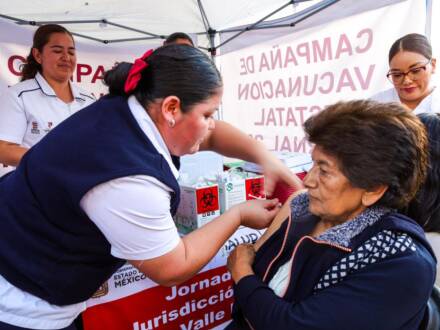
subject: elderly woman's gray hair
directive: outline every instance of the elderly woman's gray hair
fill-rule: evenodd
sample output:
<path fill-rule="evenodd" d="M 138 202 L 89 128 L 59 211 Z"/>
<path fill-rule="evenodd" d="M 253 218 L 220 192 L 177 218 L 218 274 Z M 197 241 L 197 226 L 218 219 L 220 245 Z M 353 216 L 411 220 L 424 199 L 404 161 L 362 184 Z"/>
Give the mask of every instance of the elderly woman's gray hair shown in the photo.
<path fill-rule="evenodd" d="M 402 106 L 396 103 L 378 103 L 367 99 L 358 101 L 340 102 L 329 106 L 318 114 L 308 119 L 304 125 L 309 141 L 323 148 L 325 152 L 337 158 L 340 169 L 353 186 L 369 190 L 382 185 L 388 186 L 387 192 L 376 204 L 394 208 L 402 208 L 413 198 L 426 176 L 428 159 L 427 148 L 427 138 L 424 126 L 416 116 Z"/>

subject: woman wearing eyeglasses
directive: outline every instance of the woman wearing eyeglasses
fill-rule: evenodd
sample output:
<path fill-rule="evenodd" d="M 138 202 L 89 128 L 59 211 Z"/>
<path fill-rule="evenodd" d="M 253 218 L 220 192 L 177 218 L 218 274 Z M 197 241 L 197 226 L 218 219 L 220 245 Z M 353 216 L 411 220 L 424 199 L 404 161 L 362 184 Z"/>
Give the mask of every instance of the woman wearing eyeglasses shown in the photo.
<path fill-rule="evenodd" d="M 440 112 L 440 97 L 439 92 L 432 83 L 431 78 L 432 74 L 435 73 L 436 63 L 436 59 L 432 57 L 432 48 L 427 38 L 423 35 L 412 33 L 404 36 L 396 40 L 391 47 L 389 53 L 389 63 L 390 69 L 386 76 L 395 87 L 380 93 L 373 96 L 372 99 L 381 102 L 399 102 L 405 105 L 416 114 L 428 112 Z"/>

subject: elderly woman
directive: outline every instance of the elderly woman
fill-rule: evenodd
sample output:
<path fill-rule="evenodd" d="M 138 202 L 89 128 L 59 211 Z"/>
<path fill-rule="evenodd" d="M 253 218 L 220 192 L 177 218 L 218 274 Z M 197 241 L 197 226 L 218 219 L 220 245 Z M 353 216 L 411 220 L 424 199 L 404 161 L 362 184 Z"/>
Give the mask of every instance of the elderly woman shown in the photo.
<path fill-rule="evenodd" d="M 415 116 L 397 104 L 380 104 L 373 101 L 351 101 L 330 106 L 305 122 L 305 130 L 311 143 L 315 144 L 312 155 L 314 163 L 304 182 L 308 191 L 297 196 L 284 205 L 271 226 L 254 247 L 250 245 L 240 245 L 229 255 L 228 266 L 235 283 L 236 302 L 233 313 L 233 321 L 227 329 L 333 329 L 343 330 L 418 329 L 424 317 L 426 303 L 434 283 L 436 260 L 421 227 L 413 220 L 396 212 L 412 199 L 426 175 L 427 153 L 427 140 L 423 125 Z"/>

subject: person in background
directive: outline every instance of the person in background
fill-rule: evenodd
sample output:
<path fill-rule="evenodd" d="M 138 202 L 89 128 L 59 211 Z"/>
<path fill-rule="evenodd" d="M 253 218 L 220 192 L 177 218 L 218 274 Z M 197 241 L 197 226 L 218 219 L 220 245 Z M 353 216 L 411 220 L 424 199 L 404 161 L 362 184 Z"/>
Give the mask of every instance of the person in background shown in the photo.
<path fill-rule="evenodd" d="M 440 112 L 440 92 L 434 85 L 432 81 L 432 76 L 435 72 L 436 68 L 436 59 L 432 57 L 432 48 L 427 38 L 422 34 L 411 33 L 396 40 L 391 47 L 389 51 L 389 69 L 387 77 L 394 87 L 379 93 L 370 98 L 380 102 L 399 102 L 403 104 L 416 114 L 427 112 L 430 113 Z"/>
<path fill-rule="evenodd" d="M 429 165 L 426 180 L 417 193 L 414 199 L 410 202 L 406 211 L 407 215 L 417 221 L 424 228 L 428 240 L 432 246 L 437 256 L 440 256 L 440 113 L 433 114 L 423 113 L 418 116 L 425 126 L 427 131 L 429 142 Z M 440 286 L 440 268 L 438 264 L 436 284 Z"/>
<path fill-rule="evenodd" d="M 173 33 L 166 38 L 163 44 L 163 45 L 178 44 L 185 44 L 191 46 L 195 46 L 192 39 L 188 34 L 181 32 L 177 32 Z"/>
<path fill-rule="evenodd" d="M 92 95 L 69 81 L 76 67 L 76 53 L 74 40 L 72 34 L 62 26 L 54 24 L 47 24 L 39 27 L 35 32 L 31 49 L 22 68 L 22 75 L 21 82 L 9 88 L 1 95 L 0 112 L 0 164 L 11 166 L 17 166 L 25 153 L 48 133 L 52 129 L 72 114 L 92 103 L 96 100 Z"/>
<path fill-rule="evenodd" d="M 303 181 L 308 191 L 295 197 L 290 203 L 286 203 L 268 229 L 255 245 L 240 245 L 228 256 L 228 267 L 235 283 L 234 292 L 236 302 L 233 313 L 233 321 L 226 329 L 292 329 L 299 330 L 314 329 L 363 330 L 418 329 L 424 320 L 427 302 L 434 284 L 436 263 L 434 254 L 420 226 L 413 220 L 397 212 L 413 198 L 425 178 L 428 162 L 426 133 L 422 123 L 404 107 L 396 103 L 385 104 L 361 100 L 333 104 L 309 119 L 303 124 L 309 141 L 315 145 L 312 154 L 314 165 Z"/>
<path fill-rule="evenodd" d="M 0 221 L 6 230 L 0 231 L 0 329 L 73 329 L 72 321 L 85 307 L 85 301 L 95 293 L 98 287 L 128 260 L 155 283 L 169 286 L 176 285 L 194 276 L 215 254 L 240 225 L 261 228 L 268 226 L 279 209 L 277 200 L 256 200 L 237 205 L 204 226 L 181 238 L 172 219 L 179 203 L 178 167 L 172 158 L 207 149 L 232 157 L 241 158 L 261 164 L 268 179 L 268 194 L 279 179 L 294 186 L 299 180 L 260 143 L 226 123 L 212 120 L 219 105 L 223 90 L 221 77 L 213 62 L 198 49 L 185 45 L 167 45 L 147 52 L 132 64 L 123 62 L 105 74 L 105 81 L 109 87 L 109 94 L 64 121 L 30 150 L 12 173 L 0 179 Z"/>

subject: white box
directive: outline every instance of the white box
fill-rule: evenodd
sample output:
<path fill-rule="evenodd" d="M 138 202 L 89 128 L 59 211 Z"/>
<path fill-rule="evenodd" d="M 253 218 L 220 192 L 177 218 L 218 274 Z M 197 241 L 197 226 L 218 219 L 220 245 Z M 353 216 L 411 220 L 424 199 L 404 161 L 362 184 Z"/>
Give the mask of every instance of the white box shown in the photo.
<path fill-rule="evenodd" d="M 264 177 L 261 175 L 254 175 L 250 177 L 245 177 L 249 174 L 245 173 L 243 175 L 244 177 L 238 177 L 236 176 L 230 179 L 226 178 L 220 179 L 218 183 L 219 187 L 220 213 L 222 214 L 234 205 L 241 203 L 247 200 L 258 198 L 266 198 L 263 194 L 264 188 Z"/>
<path fill-rule="evenodd" d="M 219 189 L 217 184 L 201 187 L 185 186 L 181 186 L 180 203 L 174 218 L 177 228 L 181 234 L 186 234 L 204 225 L 220 215 L 219 198 Z"/>

